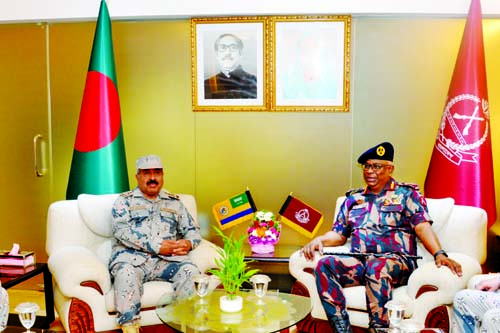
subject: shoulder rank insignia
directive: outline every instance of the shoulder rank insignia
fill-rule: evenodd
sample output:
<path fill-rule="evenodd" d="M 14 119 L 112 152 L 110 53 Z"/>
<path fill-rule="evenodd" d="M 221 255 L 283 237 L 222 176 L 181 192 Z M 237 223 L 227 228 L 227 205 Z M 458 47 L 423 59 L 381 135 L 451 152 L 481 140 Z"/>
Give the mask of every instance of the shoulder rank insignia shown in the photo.
<path fill-rule="evenodd" d="M 168 192 L 165 191 L 165 194 L 168 198 L 176 200 L 180 200 L 180 199 L 179 195 Z"/>
<path fill-rule="evenodd" d="M 348 197 L 354 194 L 363 192 L 365 190 L 362 188 L 355 188 L 357 189 L 352 189 L 348 190 L 345 194 L 346 197 Z"/>
<path fill-rule="evenodd" d="M 133 195 L 133 191 L 125 191 L 127 192 L 123 192 L 119 195 L 126 198 L 128 197 L 131 197 Z"/>
<path fill-rule="evenodd" d="M 418 184 L 410 183 L 400 182 L 399 184 L 400 186 L 404 186 L 409 187 L 417 191 L 420 191 L 419 186 Z"/>

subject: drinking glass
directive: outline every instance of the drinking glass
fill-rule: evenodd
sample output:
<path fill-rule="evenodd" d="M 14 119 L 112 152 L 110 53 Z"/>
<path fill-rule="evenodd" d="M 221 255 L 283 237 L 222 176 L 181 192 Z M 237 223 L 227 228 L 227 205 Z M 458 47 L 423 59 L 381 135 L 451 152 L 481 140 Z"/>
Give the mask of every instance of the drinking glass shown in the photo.
<path fill-rule="evenodd" d="M 405 310 L 406 307 L 404 303 L 399 301 L 393 300 L 390 301 L 385 304 L 386 309 L 387 307 L 389 320 L 390 322 L 391 332 L 400 332 L 399 328 L 400 324 L 403 319 Z"/>
<path fill-rule="evenodd" d="M 203 302 L 203 297 L 207 295 L 209 290 L 209 276 L 205 274 L 198 274 L 193 276 L 194 287 L 196 294 L 200 297 L 200 301 Z"/>
<path fill-rule="evenodd" d="M 27 329 L 24 333 L 31 332 L 33 332 L 29 329 L 34 325 L 36 317 L 36 313 L 40 308 L 36 303 L 30 302 L 23 302 L 25 303 L 20 303 L 15 309 L 17 313 L 18 311 L 20 321 L 23 326 L 23 327 Z"/>
<path fill-rule="evenodd" d="M 266 295 L 268 284 L 271 280 L 267 275 L 261 274 L 255 274 L 257 275 L 253 275 L 250 279 L 251 284 L 252 283 L 255 295 L 259 298 L 259 302 L 262 302 L 261 298 Z"/>

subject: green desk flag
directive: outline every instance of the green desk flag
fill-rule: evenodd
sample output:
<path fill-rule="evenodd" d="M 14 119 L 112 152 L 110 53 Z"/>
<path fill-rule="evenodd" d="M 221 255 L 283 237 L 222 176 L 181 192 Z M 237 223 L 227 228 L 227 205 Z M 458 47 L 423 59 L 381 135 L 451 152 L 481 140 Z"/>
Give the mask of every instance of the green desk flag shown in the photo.
<path fill-rule="evenodd" d="M 129 185 L 122 125 L 115 67 L 112 39 L 111 22 L 106 2 L 102 0 L 96 27 L 91 55 L 81 108 L 66 196 L 66 199 L 76 199 L 80 193 L 99 194 L 117 193 L 129 190 Z"/>

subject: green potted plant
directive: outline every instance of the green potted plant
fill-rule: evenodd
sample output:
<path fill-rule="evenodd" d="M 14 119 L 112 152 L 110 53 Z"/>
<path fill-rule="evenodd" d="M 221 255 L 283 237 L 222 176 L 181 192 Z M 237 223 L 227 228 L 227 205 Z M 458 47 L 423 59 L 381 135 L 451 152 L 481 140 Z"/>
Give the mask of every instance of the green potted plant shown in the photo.
<path fill-rule="evenodd" d="M 229 237 L 223 233 L 220 229 L 214 228 L 217 233 L 223 240 L 223 248 L 217 248 L 220 257 L 215 259 L 216 268 L 208 271 L 218 277 L 223 286 L 226 294 L 220 298 L 220 307 L 222 311 L 229 312 L 239 312 L 242 308 L 242 298 L 237 294 L 244 282 L 248 282 L 252 276 L 258 272 L 258 269 L 249 269 L 248 264 L 244 259 L 245 255 L 242 248 L 246 235 L 242 235 L 239 239 L 232 238 L 232 233 Z"/>

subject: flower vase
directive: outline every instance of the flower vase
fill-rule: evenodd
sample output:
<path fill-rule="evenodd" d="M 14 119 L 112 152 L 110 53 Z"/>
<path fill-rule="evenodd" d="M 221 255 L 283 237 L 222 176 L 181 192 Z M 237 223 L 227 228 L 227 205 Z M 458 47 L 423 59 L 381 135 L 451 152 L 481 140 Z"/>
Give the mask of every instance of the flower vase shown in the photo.
<path fill-rule="evenodd" d="M 275 249 L 275 243 L 256 243 L 254 244 L 250 244 L 251 246 L 252 253 L 262 254 L 273 253 L 274 253 Z"/>

